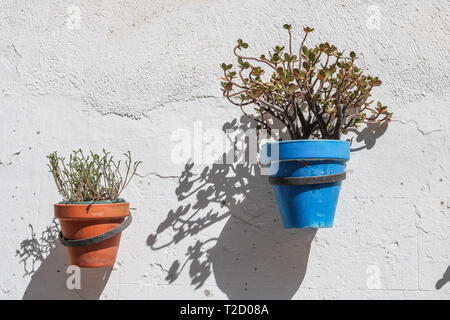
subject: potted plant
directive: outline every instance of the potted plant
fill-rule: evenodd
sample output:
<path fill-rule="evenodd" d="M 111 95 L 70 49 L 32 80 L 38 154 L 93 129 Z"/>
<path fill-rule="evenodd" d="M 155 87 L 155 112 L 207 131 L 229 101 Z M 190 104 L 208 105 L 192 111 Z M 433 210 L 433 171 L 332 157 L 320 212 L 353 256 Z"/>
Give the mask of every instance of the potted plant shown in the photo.
<path fill-rule="evenodd" d="M 345 162 L 349 160 L 350 152 L 350 143 L 339 139 L 351 128 L 356 128 L 361 124 L 389 122 L 392 115 L 379 101 L 374 107 L 369 99 L 373 88 L 381 85 L 381 81 L 376 77 L 365 74 L 361 68 L 356 65 L 357 55 L 352 51 L 347 54 L 327 42 L 309 48 L 305 44 L 308 34 L 314 30 L 308 27 L 304 28 L 304 36 L 298 51 L 293 51 L 292 42 L 291 25 L 284 24 L 289 36 L 288 47 L 276 46 L 266 55 L 256 57 L 243 54 L 243 50 L 248 48 L 248 44 L 239 38 L 233 51 L 237 59 L 236 69 L 230 64 L 220 64 L 223 70 L 222 87 L 223 95 L 232 103 L 240 107 L 244 115 L 256 122 L 258 129 L 266 129 L 270 135 L 273 128 L 281 126 L 290 139 L 266 144 L 261 151 L 263 160 L 277 162 L 278 169 L 270 173 L 269 181 L 273 186 L 285 228 L 322 227 L 332 227 L 341 183 L 345 176 Z M 246 111 L 245 107 L 251 105 L 255 107 L 253 112 Z"/>
<path fill-rule="evenodd" d="M 131 223 L 132 218 L 129 208 L 129 203 L 119 197 L 121 193 L 127 186 L 135 174 L 141 161 L 132 162 L 129 150 L 125 155 L 125 169 L 121 168 L 121 160 L 115 161 L 111 155 L 104 150 L 102 154 L 91 153 L 85 154 L 81 149 L 73 151 L 67 162 L 55 152 L 47 156 L 49 160 L 49 168 L 63 201 L 54 205 L 54 214 L 61 224 L 60 241 L 67 248 L 71 264 L 88 268 L 105 267 L 114 265 L 122 231 Z"/>

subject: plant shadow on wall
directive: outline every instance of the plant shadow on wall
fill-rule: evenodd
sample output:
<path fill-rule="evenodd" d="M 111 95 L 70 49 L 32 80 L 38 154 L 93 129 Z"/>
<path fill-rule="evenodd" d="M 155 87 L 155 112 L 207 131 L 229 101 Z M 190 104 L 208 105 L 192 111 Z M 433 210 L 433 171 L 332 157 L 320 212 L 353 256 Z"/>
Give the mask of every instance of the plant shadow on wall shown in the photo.
<path fill-rule="evenodd" d="M 353 139 L 358 143 L 363 142 L 362 146 L 357 147 L 355 148 L 351 148 L 351 152 L 356 152 L 365 149 L 370 150 L 375 146 L 376 140 L 382 136 L 386 131 L 388 127 L 388 122 L 384 122 L 380 124 L 373 123 L 369 124 L 363 129 L 359 130 L 352 128 L 348 129 L 348 131 L 353 133 L 356 135 L 350 140 L 353 144 Z"/>
<path fill-rule="evenodd" d="M 112 268 L 80 269 L 80 289 L 68 289 L 67 282 L 73 272 L 67 273 L 68 262 L 66 250 L 59 242 L 58 235 L 60 229 L 56 219 L 53 219 L 52 224 L 45 229 L 38 237 L 32 225 L 29 225 L 30 229 L 30 237 L 22 241 L 16 254 L 24 268 L 24 277 L 30 277 L 31 279 L 24 294 L 23 299 L 47 299 L 51 300 L 56 299 L 98 299 L 103 291 L 111 272 Z"/>
<path fill-rule="evenodd" d="M 247 163 L 233 165 L 217 164 L 206 166 L 200 174 L 193 174 L 195 164 L 188 161 L 179 179 L 179 184 L 175 191 L 178 201 L 183 204 L 176 209 L 170 210 L 165 220 L 160 223 L 155 233 L 148 236 L 147 243 L 153 250 L 161 250 L 178 244 L 182 241 L 191 241 L 184 259 L 174 259 L 168 270 L 166 280 L 172 284 L 183 272 L 187 272 L 195 289 L 201 288 L 213 272 L 217 285 L 232 299 L 250 298 L 285 299 L 291 298 L 301 285 L 306 272 L 311 243 L 316 233 L 316 229 L 284 229 L 281 220 L 276 200 L 266 176 L 260 174 L 259 165 Z M 232 129 L 243 133 L 250 127 L 250 123 L 243 117 L 239 126 L 235 120 L 223 126 L 224 131 Z M 206 229 L 219 227 L 224 224 L 219 236 L 203 240 L 201 233 Z"/>

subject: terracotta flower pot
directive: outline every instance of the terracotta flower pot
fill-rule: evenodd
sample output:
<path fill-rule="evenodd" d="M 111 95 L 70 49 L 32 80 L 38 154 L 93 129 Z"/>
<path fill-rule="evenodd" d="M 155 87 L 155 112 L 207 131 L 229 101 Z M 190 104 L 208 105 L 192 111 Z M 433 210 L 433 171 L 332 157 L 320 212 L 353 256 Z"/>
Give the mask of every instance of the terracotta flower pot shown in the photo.
<path fill-rule="evenodd" d="M 130 213 L 128 202 L 120 202 L 116 203 L 101 203 L 91 204 L 87 203 L 75 204 L 70 203 L 66 204 L 59 203 L 54 205 L 54 209 L 55 217 L 59 219 L 64 239 L 71 240 L 78 240 L 90 238 L 103 234 L 119 226 Z M 114 265 L 121 237 L 121 233 L 118 234 L 106 240 L 97 243 L 84 246 L 67 247 L 71 265 L 88 268 L 106 267 Z"/>

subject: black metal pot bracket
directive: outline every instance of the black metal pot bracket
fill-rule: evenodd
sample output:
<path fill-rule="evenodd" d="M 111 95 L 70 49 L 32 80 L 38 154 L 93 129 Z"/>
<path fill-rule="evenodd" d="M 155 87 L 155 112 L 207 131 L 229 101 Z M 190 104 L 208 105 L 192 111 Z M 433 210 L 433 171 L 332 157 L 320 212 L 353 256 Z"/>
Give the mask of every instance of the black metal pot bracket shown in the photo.
<path fill-rule="evenodd" d="M 341 181 L 346 178 L 346 172 L 341 172 L 343 173 L 327 175 L 320 176 L 298 177 L 269 177 L 269 183 L 273 185 L 309 185 L 316 184 L 333 183 Z"/>
<path fill-rule="evenodd" d="M 74 240 L 64 239 L 63 235 L 61 230 L 59 234 L 59 239 L 62 245 L 68 247 L 77 247 L 86 246 L 98 243 L 106 240 L 111 238 L 115 236 L 127 228 L 131 224 L 132 220 L 132 216 L 130 212 L 126 219 L 118 226 L 102 234 L 89 238 Z"/>

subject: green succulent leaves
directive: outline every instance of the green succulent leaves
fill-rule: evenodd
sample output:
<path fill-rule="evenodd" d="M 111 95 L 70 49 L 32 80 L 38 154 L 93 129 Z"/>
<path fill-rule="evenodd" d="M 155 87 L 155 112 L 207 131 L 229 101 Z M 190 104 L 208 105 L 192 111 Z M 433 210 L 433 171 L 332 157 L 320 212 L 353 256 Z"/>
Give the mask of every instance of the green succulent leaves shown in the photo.
<path fill-rule="evenodd" d="M 221 68 L 225 71 L 229 70 L 233 67 L 232 64 L 228 64 L 228 65 L 224 63 L 222 63 L 221 66 Z"/>
<path fill-rule="evenodd" d="M 242 39 L 238 39 L 238 47 L 240 48 L 244 48 L 244 49 L 248 48 L 248 44 L 243 41 Z"/>
<path fill-rule="evenodd" d="M 262 54 L 257 57 L 240 55 L 240 50 L 250 47 L 242 39 L 238 40 L 234 52 L 237 58 L 236 71 L 232 71 L 233 65 L 224 63 L 220 65 L 225 75 L 221 81 L 223 95 L 231 102 L 241 107 L 250 104 L 255 104 L 258 117 L 251 116 L 244 112 L 248 117 L 257 122 L 259 126 L 270 130 L 274 118 L 280 120 L 287 128 L 292 139 L 306 139 L 313 137 L 339 139 L 341 133 L 346 133 L 348 128 L 355 127 L 362 123 L 379 123 L 390 120 L 392 116 L 385 105 L 377 104 L 376 108 L 371 107 L 372 101 L 368 101 L 373 88 L 381 85 L 381 80 L 366 74 L 356 65 L 357 55 L 353 50 L 346 54 L 335 46 L 327 42 L 311 47 L 305 45 L 306 37 L 315 29 L 308 27 L 303 28 L 305 35 L 298 51 L 292 51 L 291 24 L 284 24 L 283 28 L 289 31 L 289 46 L 276 45 L 268 54 Z M 300 109 L 299 105 L 306 105 L 306 109 Z"/>

